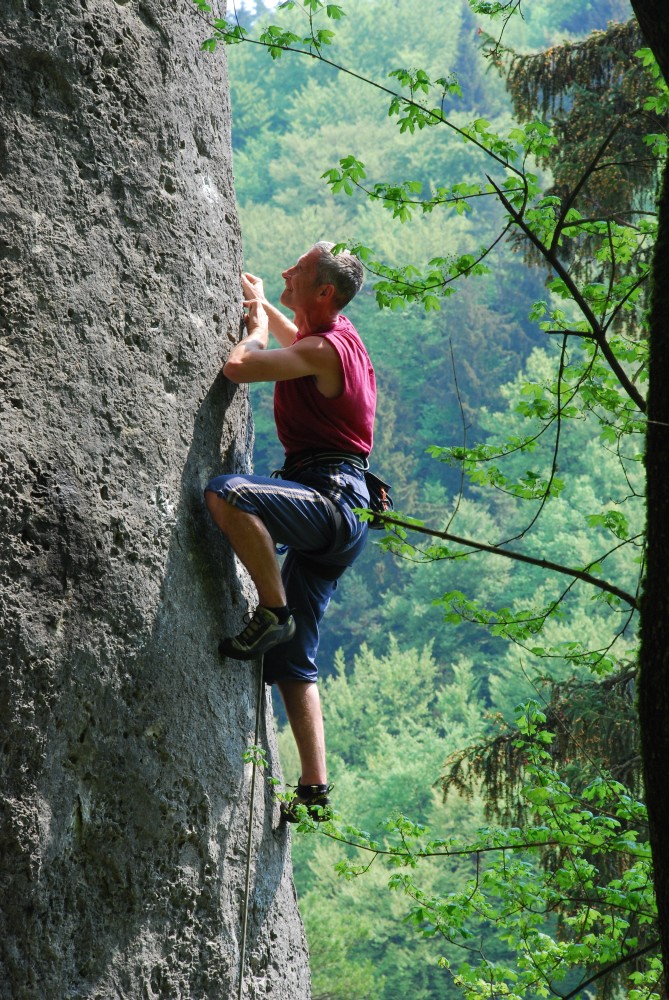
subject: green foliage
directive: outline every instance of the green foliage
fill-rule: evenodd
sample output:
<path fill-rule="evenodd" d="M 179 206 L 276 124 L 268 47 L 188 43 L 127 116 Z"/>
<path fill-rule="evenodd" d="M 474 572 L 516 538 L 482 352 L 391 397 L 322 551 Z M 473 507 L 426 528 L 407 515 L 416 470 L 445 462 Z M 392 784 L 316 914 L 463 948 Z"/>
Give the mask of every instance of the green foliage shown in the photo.
<path fill-rule="evenodd" d="M 447 729 L 443 728 L 446 721 L 443 711 L 443 682 L 440 677 L 441 672 L 429 649 L 400 651 L 396 637 L 391 637 L 387 652 L 378 657 L 364 644 L 355 659 L 355 671 L 349 674 L 341 654 L 336 657 L 335 673 L 324 684 L 324 699 L 328 706 L 328 736 L 342 762 L 351 766 L 371 757 L 379 757 L 390 739 L 413 737 L 420 741 L 422 734 L 429 733 L 431 741 L 440 747 L 458 721 L 458 711 L 465 711 L 464 706 L 455 706 Z M 457 683 L 466 698 L 475 684 L 470 669 L 463 664 L 456 668 Z M 475 726 L 476 708 L 467 710 L 468 732 Z"/>
<path fill-rule="evenodd" d="M 492 43 L 489 52 L 492 64 L 503 74 L 518 117 L 529 122 L 538 114 L 551 117 L 553 132 L 559 141 L 552 153 L 539 155 L 540 162 L 551 170 L 552 180 L 548 192 L 563 198 L 564 192 L 577 191 L 583 218 L 591 218 L 600 227 L 615 220 L 632 238 L 642 230 L 646 215 L 652 212 L 652 192 L 658 178 L 658 164 L 666 153 L 666 89 L 651 53 L 639 48 L 642 39 L 637 22 L 626 9 L 620 18 L 623 23 L 609 24 L 606 31 L 596 31 L 585 38 L 569 39 L 538 52 L 520 53 Z M 589 243 L 587 227 L 581 231 L 581 252 L 575 255 L 566 247 L 573 273 L 588 276 L 598 271 L 596 241 Z M 623 255 L 618 257 L 618 276 L 637 270 L 638 259 L 626 260 Z M 636 320 L 628 304 L 628 319 Z"/>
<path fill-rule="evenodd" d="M 648 96 L 643 105 L 644 110 L 650 112 L 659 118 L 666 117 L 669 112 L 669 88 L 664 80 L 656 60 L 651 50 L 647 48 L 642 48 L 635 53 L 641 60 L 643 66 L 653 79 L 657 92 Z M 643 135 L 643 142 L 651 148 L 653 156 L 660 158 L 666 157 L 669 150 L 669 139 L 666 132 Z"/>
<path fill-rule="evenodd" d="M 386 982 L 368 954 L 369 943 L 374 933 L 374 922 L 350 902 L 342 904 L 341 897 L 335 906 L 333 900 L 319 889 L 313 889 L 302 898 L 301 903 L 309 945 L 312 970 L 312 1000 L 348 1000 L 359 997 L 368 1000 L 381 1000 Z"/>
<path fill-rule="evenodd" d="M 272 58 L 277 60 L 285 52 L 304 46 L 309 50 L 320 54 L 323 47 L 332 44 L 334 32 L 318 25 L 317 17 L 323 14 L 334 21 L 340 20 L 346 14 L 341 7 L 316 0 L 285 0 L 278 4 L 278 9 L 289 11 L 297 8 L 308 17 L 309 29 L 308 35 L 300 34 L 276 24 L 269 24 L 259 34 L 258 41 L 265 47 Z M 219 42 L 229 45 L 242 43 L 248 34 L 247 30 L 238 22 L 229 21 L 223 18 L 214 17 L 211 23 L 214 29 L 212 36 L 203 42 L 201 47 L 205 51 L 214 52 Z M 191 0 L 202 14 L 212 14 L 212 7 L 204 0 Z"/>
<path fill-rule="evenodd" d="M 472 830 L 464 800 L 449 798 L 456 822 L 451 826 L 427 779 L 464 743 L 492 737 L 486 708 L 509 718 L 509 706 L 549 677 L 554 690 L 579 691 L 596 675 L 611 685 L 634 655 L 635 599 L 642 557 L 641 451 L 646 353 L 639 316 L 654 230 L 650 209 L 659 156 L 664 155 L 665 96 L 646 53 L 633 60 L 633 31 L 620 31 L 622 64 L 606 37 L 532 57 L 542 84 L 528 88 L 524 61 L 495 40 L 491 59 L 516 69 L 514 98 L 521 120 L 513 121 L 499 94 L 460 53 L 469 15 L 452 6 L 425 39 L 409 38 L 410 5 L 360 4 L 351 18 L 312 1 L 282 4 L 292 21 L 261 25 L 258 39 L 275 59 L 290 47 L 311 57 L 280 62 L 286 75 L 281 102 L 275 100 L 278 76 L 239 44 L 236 167 L 250 270 L 277 272 L 275 232 L 289 255 L 331 230 L 359 255 L 372 279 L 374 299 L 387 313 L 372 313 L 372 294 L 363 294 L 350 308 L 375 358 L 382 393 L 376 455 L 407 515 L 376 548 L 391 555 L 361 559 L 333 609 L 322 655 L 336 664 L 324 687 L 328 741 L 340 800 L 378 836 L 345 822 L 295 845 L 306 916 L 333 976 L 352 982 L 359 995 L 427 998 L 454 989 L 468 997 L 590 995 L 618 963 L 632 995 L 653 995 L 659 973 L 651 929 L 655 916 L 642 807 L 616 777 L 616 762 L 597 751 L 575 716 L 563 724 L 578 736 L 567 762 L 536 704 L 526 706 L 496 760 L 521 762 L 509 781 L 524 828 Z M 633 99 L 657 116 L 658 126 L 647 138 L 631 127 Z M 393 922 L 401 913 L 424 940 L 417 962 Z M 391 866 L 392 914 L 379 919 L 382 861 Z M 475 12 L 495 15 L 504 31 L 517 4 L 473 3 Z M 486 542 L 485 556 L 443 537 L 464 524 L 466 537 Z M 544 289 L 524 272 L 519 250 L 550 274 Z M 541 563 L 588 571 L 580 580 L 547 576 Z M 239 43 L 244 34 L 217 22 L 213 39 Z M 494 557 L 511 546 L 535 559 L 532 565 Z M 552 6 L 539 1 L 532 12 L 553 33 Z M 268 396 L 258 396 L 259 427 L 270 424 Z M 347 889 L 323 881 L 336 860 Z M 593 65 L 604 72 L 595 98 L 587 92 Z M 647 162 L 636 170 L 620 164 L 641 149 Z M 478 811 L 481 788 L 461 780 Z M 592 715 L 588 729 L 603 743 L 605 730 Z M 422 546 L 412 527 L 436 533 Z M 323 898 L 338 900 L 328 925 Z M 575 4 L 566 2 L 564 22 L 576 20 Z M 635 201 L 619 202 L 632 178 Z M 330 83 L 335 51 L 343 73 Z M 307 179 L 326 179 L 331 197 Z M 414 818 L 387 814 L 389 802 Z M 609 100 L 607 79 L 624 106 Z M 370 955 L 381 976 L 370 981 Z M 565 67 L 584 76 L 570 83 Z M 461 279 L 486 275 L 486 285 Z"/>
<path fill-rule="evenodd" d="M 328 730 L 328 746 L 335 798 L 348 817 L 356 817 L 356 831 L 362 822 L 369 829 L 381 832 L 395 803 L 401 802 L 417 822 L 455 830 L 474 829 L 479 805 L 461 802 L 444 804 L 429 775 L 437 775 L 445 752 L 459 746 L 466 734 L 483 732 L 483 712 L 477 697 L 471 662 L 460 661 L 451 684 L 442 680 L 430 650 L 402 652 L 393 640 L 378 658 L 367 649 L 361 651 L 346 668 L 340 658 L 338 675 L 324 682 L 323 702 Z M 328 838 L 298 836 L 293 843 L 293 857 L 311 949 L 329 951 L 329 935 L 339 938 L 340 919 L 359 929 L 359 936 L 342 940 L 341 967 L 350 969 L 352 982 L 360 966 L 371 960 L 377 977 L 375 988 L 383 1000 L 412 996 L 426 1000 L 440 994 L 443 978 L 430 942 L 416 941 L 412 927 L 404 921 L 408 913 L 401 898 L 388 897 L 387 878 L 382 867 L 373 864 L 363 878 L 342 879 L 335 870 L 365 869 L 371 859 Z M 439 892 L 463 877 L 442 859 L 430 869 L 426 885 Z M 294 746 L 289 731 L 279 734 L 283 765 L 293 767 Z M 347 977 L 339 987 L 329 978 L 329 988 L 344 990 L 342 1000 L 367 994 L 346 993 Z M 314 958 L 316 991 L 327 992 Z M 311 828 L 308 819 L 302 830 Z"/>
<path fill-rule="evenodd" d="M 649 997 L 658 996 L 658 942 L 652 926 L 656 918 L 644 806 L 620 783 L 602 775 L 575 793 L 551 760 L 550 747 L 555 736 L 545 728 L 545 715 L 536 703 L 528 702 L 517 710 L 515 749 L 525 757 L 525 781 L 520 795 L 534 819 L 525 829 L 484 827 L 469 841 L 456 836 L 434 838 L 427 827 L 400 815 L 385 821 L 383 836 L 375 838 L 348 823 L 334 822 L 319 828 L 305 821 L 304 832 L 323 835 L 355 849 L 355 855 L 337 865 L 338 874 L 349 882 L 368 872 L 371 857 L 387 867 L 389 888 L 405 896 L 409 907 L 407 920 L 423 938 L 440 940 L 444 984 L 452 982 L 465 997 L 537 997 L 585 994 L 586 988 L 622 964 L 629 964 L 633 989 L 646 989 Z M 467 872 L 463 886 L 438 894 L 420 884 L 426 861 L 437 858 L 454 860 Z M 507 952 L 491 957 L 490 950 L 496 927 Z"/>

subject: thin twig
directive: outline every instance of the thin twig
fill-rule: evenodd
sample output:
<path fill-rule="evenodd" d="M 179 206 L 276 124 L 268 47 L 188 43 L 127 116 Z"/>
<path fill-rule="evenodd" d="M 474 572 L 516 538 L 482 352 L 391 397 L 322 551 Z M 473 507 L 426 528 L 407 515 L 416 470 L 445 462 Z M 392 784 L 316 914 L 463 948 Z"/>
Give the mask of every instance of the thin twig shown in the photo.
<path fill-rule="evenodd" d="M 559 449 L 560 443 L 562 420 L 562 398 L 561 385 L 564 372 L 567 343 L 567 337 L 565 334 L 560 355 L 559 369 L 557 381 L 557 406 L 555 415 L 556 429 L 550 475 L 539 505 L 530 522 L 520 533 L 500 543 L 504 545 L 517 540 L 529 533 L 541 514 L 550 496 L 551 488 L 557 474 Z M 570 400 L 576 393 L 572 393 Z"/>

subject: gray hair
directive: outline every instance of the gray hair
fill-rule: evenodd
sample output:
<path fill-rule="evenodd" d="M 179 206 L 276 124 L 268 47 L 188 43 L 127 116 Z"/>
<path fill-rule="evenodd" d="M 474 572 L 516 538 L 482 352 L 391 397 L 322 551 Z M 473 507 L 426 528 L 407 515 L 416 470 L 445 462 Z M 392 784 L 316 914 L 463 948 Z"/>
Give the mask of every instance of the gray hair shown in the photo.
<path fill-rule="evenodd" d="M 331 252 L 335 244 L 327 241 L 318 241 L 313 248 L 321 251 L 316 270 L 316 285 L 331 284 L 335 287 L 335 302 L 338 308 L 343 308 L 355 296 L 362 286 L 363 282 L 363 269 L 359 259 L 347 250 L 343 250 L 335 255 Z"/>

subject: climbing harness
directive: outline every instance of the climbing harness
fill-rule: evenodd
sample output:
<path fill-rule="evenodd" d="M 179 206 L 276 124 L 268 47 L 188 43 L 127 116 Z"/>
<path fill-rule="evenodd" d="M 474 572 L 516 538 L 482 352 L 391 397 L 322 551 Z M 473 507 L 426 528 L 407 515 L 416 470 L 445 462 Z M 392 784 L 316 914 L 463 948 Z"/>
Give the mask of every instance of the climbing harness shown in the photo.
<path fill-rule="evenodd" d="M 394 509 L 394 504 L 391 494 L 391 485 L 381 479 L 370 471 L 368 459 L 365 455 L 342 452 L 315 451 L 302 452 L 292 456 L 282 468 L 272 472 L 270 476 L 289 480 L 294 478 L 302 472 L 314 466 L 347 463 L 363 473 L 370 498 L 369 507 L 373 515 L 391 514 Z M 367 522 L 371 529 L 383 529 L 387 525 L 383 517 L 373 516 Z M 337 512 L 336 506 L 331 504 Z"/>
<path fill-rule="evenodd" d="M 262 655 L 259 659 L 259 667 L 253 756 L 252 765 L 246 863 L 244 892 L 243 896 L 241 942 L 239 966 L 238 1000 L 242 1000 L 243 993 L 249 900 L 254 812 L 254 803 L 257 766 L 257 748 L 259 744 L 260 732 L 261 708 L 264 700 L 263 665 Z"/>

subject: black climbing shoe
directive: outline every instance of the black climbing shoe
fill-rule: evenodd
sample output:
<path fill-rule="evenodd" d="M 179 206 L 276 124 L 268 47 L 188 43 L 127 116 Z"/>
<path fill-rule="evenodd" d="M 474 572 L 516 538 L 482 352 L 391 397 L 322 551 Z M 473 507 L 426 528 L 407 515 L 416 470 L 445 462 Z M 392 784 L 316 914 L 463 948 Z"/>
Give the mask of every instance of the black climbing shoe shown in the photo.
<path fill-rule="evenodd" d="M 294 636 L 296 629 L 294 618 L 291 614 L 285 622 L 280 622 L 277 616 L 267 608 L 258 606 L 253 614 L 247 613 L 244 619 L 247 623 L 243 631 L 235 637 L 222 639 L 219 645 L 219 652 L 221 656 L 243 660 L 249 660 L 260 656 L 270 649 L 277 645 L 288 641 Z"/>
<path fill-rule="evenodd" d="M 284 820 L 291 823 L 299 823 L 302 817 L 299 813 L 303 811 L 296 807 L 305 806 L 308 815 L 313 821 L 318 822 L 329 820 L 333 816 L 328 795 L 333 785 L 304 785 L 300 783 L 295 789 L 292 799 L 286 802 L 282 801 L 280 805 L 281 815 Z"/>

